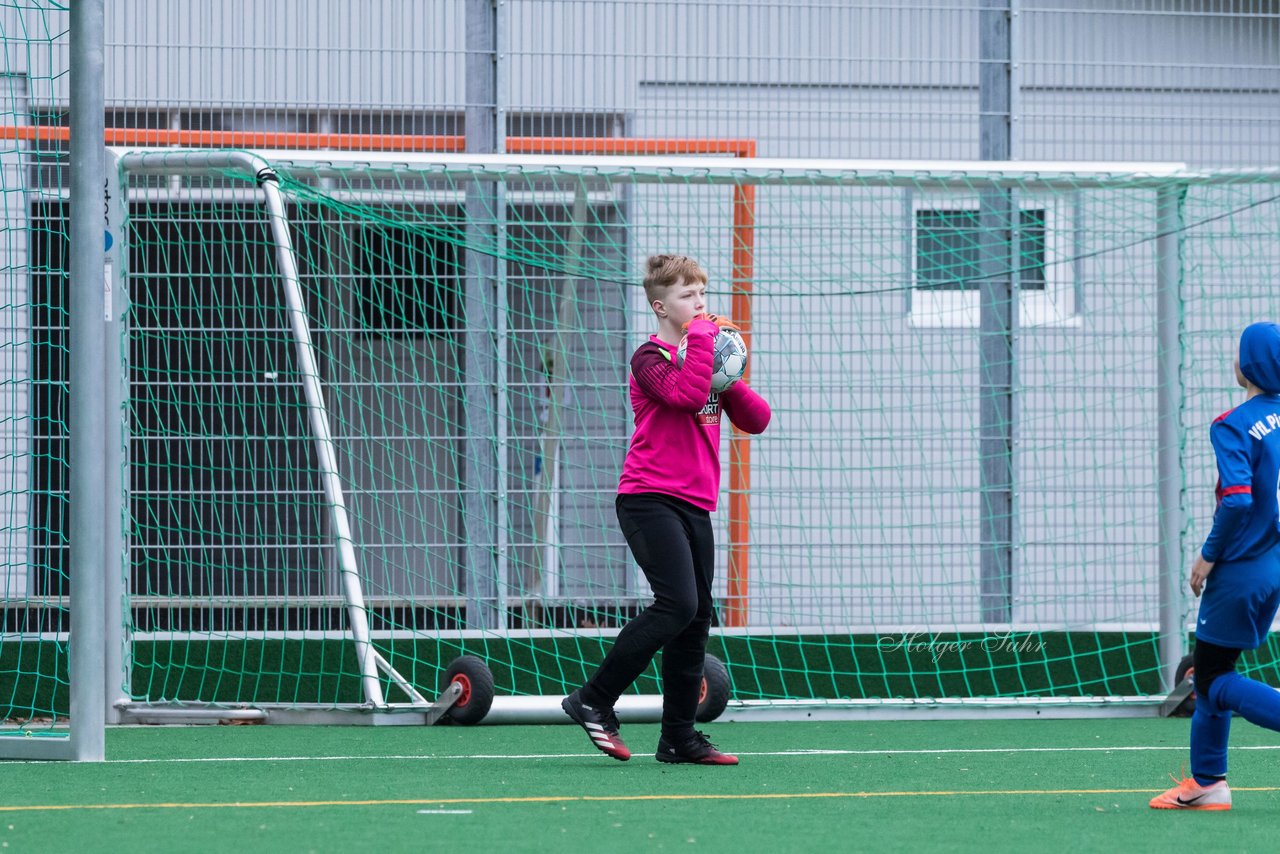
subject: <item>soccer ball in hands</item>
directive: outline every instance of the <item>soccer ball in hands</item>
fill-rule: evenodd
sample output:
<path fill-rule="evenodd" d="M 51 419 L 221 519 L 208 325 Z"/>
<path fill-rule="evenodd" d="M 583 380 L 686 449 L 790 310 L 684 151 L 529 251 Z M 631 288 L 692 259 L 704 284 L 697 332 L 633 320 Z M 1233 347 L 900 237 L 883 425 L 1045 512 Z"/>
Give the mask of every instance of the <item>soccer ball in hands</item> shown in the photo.
<path fill-rule="evenodd" d="M 711 383 L 711 391 L 718 394 L 723 392 L 743 377 L 747 366 L 748 350 L 740 333 L 730 329 L 721 329 L 713 341 L 713 369 Z M 681 341 L 678 351 L 679 362 L 683 364 L 687 349 L 687 336 Z"/>

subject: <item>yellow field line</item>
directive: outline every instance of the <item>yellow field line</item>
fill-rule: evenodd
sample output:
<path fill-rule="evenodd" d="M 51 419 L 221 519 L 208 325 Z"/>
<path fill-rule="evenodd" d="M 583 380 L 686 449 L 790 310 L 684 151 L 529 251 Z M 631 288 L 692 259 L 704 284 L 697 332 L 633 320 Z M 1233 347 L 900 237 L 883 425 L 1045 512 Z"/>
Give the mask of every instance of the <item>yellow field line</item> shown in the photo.
<path fill-rule="evenodd" d="M 400 799 L 182 803 L 78 804 L 49 805 L 0 806 L 0 812 L 161 809 L 222 809 L 289 808 L 356 806 L 393 806 L 523 804 L 582 802 L 737 800 L 840 799 L 924 797 L 1053 795 L 1132 794 L 1156 794 L 1164 789 L 1134 789 L 1104 788 L 1099 789 L 882 791 L 803 793 L 722 794 L 672 794 L 593 796 L 544 796 L 432 799 Z M 1232 787 L 1235 792 L 1278 792 L 1280 787 Z"/>

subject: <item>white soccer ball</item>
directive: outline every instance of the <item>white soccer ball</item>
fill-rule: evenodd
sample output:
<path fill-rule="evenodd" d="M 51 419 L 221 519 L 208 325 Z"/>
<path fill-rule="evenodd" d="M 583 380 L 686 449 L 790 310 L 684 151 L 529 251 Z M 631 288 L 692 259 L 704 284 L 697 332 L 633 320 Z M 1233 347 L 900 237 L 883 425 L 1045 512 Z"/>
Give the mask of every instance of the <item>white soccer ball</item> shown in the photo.
<path fill-rule="evenodd" d="M 743 377 L 747 366 L 748 350 L 740 333 L 730 329 L 721 329 L 714 340 L 713 347 L 713 369 L 711 387 L 713 393 L 722 393 Z M 679 363 L 683 364 L 687 348 L 687 336 L 681 342 L 678 352 Z"/>

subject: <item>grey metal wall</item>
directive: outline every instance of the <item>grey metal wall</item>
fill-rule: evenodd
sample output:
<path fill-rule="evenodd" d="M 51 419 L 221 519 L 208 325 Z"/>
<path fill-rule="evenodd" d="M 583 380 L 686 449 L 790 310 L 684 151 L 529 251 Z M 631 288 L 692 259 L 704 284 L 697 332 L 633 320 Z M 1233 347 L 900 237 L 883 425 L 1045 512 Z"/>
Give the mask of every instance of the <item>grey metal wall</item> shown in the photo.
<path fill-rule="evenodd" d="M 497 110 L 507 116 L 511 135 L 607 135 L 753 138 L 764 157 L 977 158 L 978 14 L 988 0 L 922 0 L 910 3 L 755 0 L 727 3 L 662 0 L 503 0 L 495 5 L 499 39 Z M 278 0 L 269 4 L 248 0 L 114 0 L 108 4 L 107 99 L 124 125 L 431 133 L 458 133 L 464 108 L 464 0 Z M 1186 161 L 1196 165 L 1265 165 L 1276 161 L 1280 124 L 1280 8 L 1266 0 L 1012 0 L 1015 157 L 1023 159 Z M 65 79 L 54 96 L 65 104 Z"/>

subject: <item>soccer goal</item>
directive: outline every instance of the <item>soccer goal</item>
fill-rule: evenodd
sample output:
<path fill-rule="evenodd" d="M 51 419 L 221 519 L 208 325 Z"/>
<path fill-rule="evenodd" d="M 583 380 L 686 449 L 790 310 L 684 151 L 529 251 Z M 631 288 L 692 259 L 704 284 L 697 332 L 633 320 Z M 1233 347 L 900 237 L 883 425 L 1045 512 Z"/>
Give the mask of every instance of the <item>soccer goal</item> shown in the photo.
<path fill-rule="evenodd" d="M 649 253 L 695 255 L 711 273 L 712 307 L 743 324 L 751 354 L 749 381 L 774 405 L 774 423 L 762 437 L 727 435 L 718 539 L 720 621 L 708 650 L 728 667 L 727 716 L 738 718 L 1004 714 L 1156 714 L 1186 646 L 1192 603 L 1182 592 L 1183 566 L 1211 517 L 1212 457 L 1200 428 L 1231 403 L 1230 351 L 1271 285 L 1278 221 L 1275 173 L 1193 174 L 1177 165 L 787 161 L 727 157 L 494 155 L 117 150 L 124 236 L 115 275 L 129 308 L 120 340 L 122 550 L 128 582 L 121 628 L 117 710 L 125 721 L 205 717 L 419 724 L 461 654 L 484 661 L 497 691 L 488 720 L 559 720 L 558 698 L 584 680 L 648 593 L 613 519 L 613 496 L 630 429 L 626 361 L 653 325 L 636 273 Z M 655 713 L 656 669 L 619 708 L 624 718 Z"/>

